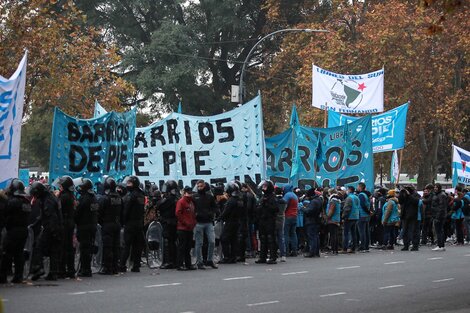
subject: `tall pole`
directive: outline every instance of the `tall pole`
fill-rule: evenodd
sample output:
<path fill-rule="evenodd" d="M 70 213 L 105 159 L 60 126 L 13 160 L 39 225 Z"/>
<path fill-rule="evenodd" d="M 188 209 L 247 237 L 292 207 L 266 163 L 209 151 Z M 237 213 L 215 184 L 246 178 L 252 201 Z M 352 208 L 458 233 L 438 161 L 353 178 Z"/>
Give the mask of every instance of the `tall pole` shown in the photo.
<path fill-rule="evenodd" d="M 243 96 L 244 92 L 243 87 L 243 83 L 244 75 L 247 64 L 255 49 L 258 45 L 266 39 L 280 33 L 291 32 L 295 32 L 322 33 L 329 32 L 326 30 L 304 29 L 281 29 L 268 34 L 263 37 L 253 45 L 253 46 L 247 55 L 243 63 L 242 68 L 240 75 L 239 86 L 239 103 L 243 105 Z"/>

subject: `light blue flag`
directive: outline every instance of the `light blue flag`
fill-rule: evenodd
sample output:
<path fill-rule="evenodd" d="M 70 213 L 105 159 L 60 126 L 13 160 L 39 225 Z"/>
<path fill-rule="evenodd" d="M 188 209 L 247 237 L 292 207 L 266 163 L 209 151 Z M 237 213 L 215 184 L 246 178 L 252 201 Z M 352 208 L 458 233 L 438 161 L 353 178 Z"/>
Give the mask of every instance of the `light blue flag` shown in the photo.
<path fill-rule="evenodd" d="M 177 113 L 182 114 L 182 105 L 181 100 L 178 105 Z"/>
<path fill-rule="evenodd" d="M 95 100 L 94 117 L 95 118 L 99 117 L 108 113 L 106 109 L 102 106 L 101 105 L 97 100 Z"/>
<path fill-rule="evenodd" d="M 376 153 L 403 149 L 405 145 L 405 135 L 407 114 L 409 103 L 405 103 L 405 104 L 381 114 L 376 115 L 372 117 L 372 133 L 373 151 Z M 358 117 L 349 116 L 332 111 L 329 111 L 328 118 L 328 127 L 335 127 L 344 125 L 358 119 Z"/>
<path fill-rule="evenodd" d="M 292 128 L 296 128 L 294 127 L 300 126 L 300 123 L 297 111 L 296 106 L 297 105 L 293 104 L 292 109 L 290 121 L 289 126 Z"/>
<path fill-rule="evenodd" d="M 458 184 L 458 175 L 456 163 L 453 163 L 453 168 L 452 185 L 454 189 Z"/>

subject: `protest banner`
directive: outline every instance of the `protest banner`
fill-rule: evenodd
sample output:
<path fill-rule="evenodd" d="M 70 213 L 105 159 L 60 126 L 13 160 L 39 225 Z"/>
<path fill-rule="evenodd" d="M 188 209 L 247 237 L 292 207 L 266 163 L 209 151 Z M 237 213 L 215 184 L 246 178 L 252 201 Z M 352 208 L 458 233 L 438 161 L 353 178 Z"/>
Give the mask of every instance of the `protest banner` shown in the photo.
<path fill-rule="evenodd" d="M 135 131 L 135 122 L 136 114 L 135 110 L 122 113 L 110 112 L 93 119 L 78 119 L 68 115 L 56 108 L 54 114 L 54 118 L 51 141 L 50 172 L 50 182 L 56 178 L 67 174 L 73 178 L 79 177 L 90 178 L 93 182 L 102 181 L 104 174 L 119 179 L 132 174 L 133 150 L 133 142 Z"/>

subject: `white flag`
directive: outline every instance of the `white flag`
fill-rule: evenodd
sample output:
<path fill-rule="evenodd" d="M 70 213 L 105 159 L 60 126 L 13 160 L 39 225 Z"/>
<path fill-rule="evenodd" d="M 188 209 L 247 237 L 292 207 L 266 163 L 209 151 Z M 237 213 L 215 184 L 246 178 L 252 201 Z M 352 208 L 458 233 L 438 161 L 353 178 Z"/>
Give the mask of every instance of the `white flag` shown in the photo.
<path fill-rule="evenodd" d="M 312 82 L 312 105 L 323 110 L 329 110 L 341 113 L 374 113 L 383 112 L 384 108 L 384 69 L 371 73 L 350 75 L 333 73 L 313 65 Z"/>
<path fill-rule="evenodd" d="M 392 183 L 396 183 L 398 181 L 399 175 L 399 166 L 398 159 L 397 150 L 394 150 L 392 157 L 391 164 L 390 182 Z"/>
<path fill-rule="evenodd" d="M 452 163 L 453 179 L 453 185 L 454 187 L 460 184 L 470 185 L 470 151 L 465 150 L 457 146 L 453 145 L 453 159 Z"/>
<path fill-rule="evenodd" d="M 15 72 L 9 79 L 0 76 L 0 170 L 0 189 L 5 188 L 10 180 L 18 177 L 19 157 L 22 119 L 26 78 L 26 72 L 27 54 L 26 52 Z"/>

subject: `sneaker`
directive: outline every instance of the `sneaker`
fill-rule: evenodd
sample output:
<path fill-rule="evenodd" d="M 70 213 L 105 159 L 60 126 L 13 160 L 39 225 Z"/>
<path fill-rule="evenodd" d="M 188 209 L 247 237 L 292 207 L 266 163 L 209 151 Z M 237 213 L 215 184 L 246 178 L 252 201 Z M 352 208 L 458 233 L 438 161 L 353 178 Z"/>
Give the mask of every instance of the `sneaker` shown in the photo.
<path fill-rule="evenodd" d="M 257 264 L 262 264 L 267 263 L 267 260 L 265 259 L 259 259 L 254 262 Z"/>
<path fill-rule="evenodd" d="M 409 247 L 407 246 L 406 246 L 402 248 L 401 251 L 409 251 Z"/>
<path fill-rule="evenodd" d="M 280 262 L 286 262 L 286 256 L 282 256 Z"/>
<path fill-rule="evenodd" d="M 207 261 L 207 266 L 209 266 L 214 269 L 218 269 L 218 267 L 213 261 L 209 261 L 208 263 Z"/>
<path fill-rule="evenodd" d="M 419 251 L 419 248 L 417 246 L 413 246 L 410 250 L 411 251 Z"/>
<path fill-rule="evenodd" d="M 131 272 L 136 272 L 136 273 L 140 272 L 140 268 L 138 267 L 133 267 L 132 269 L 131 267 Z"/>
<path fill-rule="evenodd" d="M 443 247 L 436 247 L 431 250 L 433 251 L 445 251 L 445 248 Z"/>
<path fill-rule="evenodd" d="M 186 268 L 182 266 L 178 266 L 176 269 L 178 270 L 176 271 L 186 271 Z"/>
<path fill-rule="evenodd" d="M 197 265 L 197 269 L 202 270 L 206 270 L 206 268 L 202 263 L 198 263 Z"/>
<path fill-rule="evenodd" d="M 276 259 L 270 259 L 265 263 L 270 264 L 277 264 L 277 263 Z"/>
<path fill-rule="evenodd" d="M 190 265 L 192 266 L 187 267 L 187 270 L 197 270 L 197 267 L 194 265 Z"/>

